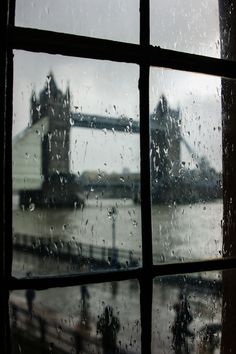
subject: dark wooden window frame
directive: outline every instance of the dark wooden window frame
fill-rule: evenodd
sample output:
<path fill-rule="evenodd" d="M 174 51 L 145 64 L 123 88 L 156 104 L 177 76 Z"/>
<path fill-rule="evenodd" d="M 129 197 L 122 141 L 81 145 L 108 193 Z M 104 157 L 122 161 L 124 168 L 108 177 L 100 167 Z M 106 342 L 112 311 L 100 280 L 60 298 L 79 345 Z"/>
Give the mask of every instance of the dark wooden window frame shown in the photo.
<path fill-rule="evenodd" d="M 66 287 L 75 285 L 134 279 L 138 279 L 140 286 L 140 297 L 142 353 L 151 354 L 152 293 L 153 280 L 156 276 L 228 269 L 236 268 L 236 257 L 230 258 L 173 264 L 153 265 L 152 260 L 151 196 L 150 183 L 149 139 L 149 68 L 153 66 L 214 75 L 231 79 L 236 79 L 236 66 L 235 62 L 162 49 L 150 45 L 150 29 L 149 0 L 140 0 L 140 44 L 130 44 L 113 41 L 27 28 L 14 27 L 15 0 L 2 0 L 1 22 L 2 42 L 0 77 L 2 87 L 0 101 L 0 105 L 3 129 L 1 129 L 1 158 L 2 182 L 1 186 L 2 198 L 2 210 L 1 227 L 2 233 L 0 241 L 1 260 L 0 321 L 1 326 L 0 339 L 2 354 L 10 353 L 10 333 L 8 301 L 10 290 L 32 288 L 41 290 L 56 287 Z M 143 262 L 140 268 L 115 271 L 103 271 L 94 273 L 58 276 L 51 276 L 17 279 L 11 276 L 12 256 L 12 176 L 11 154 L 12 132 L 13 72 L 13 49 L 87 58 L 107 60 L 139 64 L 140 70 L 139 86 L 140 94 L 140 130 L 141 152 L 141 175 L 142 249 Z M 230 160 L 233 157 L 228 155 L 224 157 Z M 227 183 L 223 186 L 227 190 Z"/>

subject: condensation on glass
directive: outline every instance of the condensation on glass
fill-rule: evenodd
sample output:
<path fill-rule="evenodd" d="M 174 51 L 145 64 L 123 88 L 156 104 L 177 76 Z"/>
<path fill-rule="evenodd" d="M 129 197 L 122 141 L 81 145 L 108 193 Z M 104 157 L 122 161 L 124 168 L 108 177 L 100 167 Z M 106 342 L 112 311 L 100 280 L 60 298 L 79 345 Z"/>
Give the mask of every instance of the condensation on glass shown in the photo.
<path fill-rule="evenodd" d="M 151 26 L 151 44 L 165 49 L 169 49 L 196 54 L 204 55 L 212 57 L 228 59 L 235 59 L 235 49 L 236 45 L 235 38 L 235 26 L 236 10 L 233 1 L 203 0 L 169 0 L 165 1 L 157 0 L 151 0 L 150 10 Z M 232 44 L 234 48 L 234 54 L 232 50 Z"/>
<path fill-rule="evenodd" d="M 10 298 L 10 321 L 12 336 L 12 354 L 32 352 L 53 353 L 113 353 L 117 352 L 128 353 L 141 353 L 140 344 L 140 334 L 141 330 L 140 321 L 139 294 L 139 286 L 136 280 L 88 285 L 66 288 L 53 288 L 49 290 L 37 291 L 30 289 L 12 292 Z"/>
<path fill-rule="evenodd" d="M 139 43 L 139 0 L 65 0 L 16 0 L 16 12 L 15 23 L 17 26 L 33 28 L 54 31 L 73 34 L 106 39 L 116 40 L 124 42 Z"/>
<path fill-rule="evenodd" d="M 180 72 L 174 70 L 151 68 L 150 79 L 150 123 L 151 149 L 150 153 L 152 192 L 152 218 L 154 261 L 156 263 L 202 259 L 222 257 L 222 225 L 223 213 L 222 190 L 222 111 L 221 78 L 199 74 Z"/>
<path fill-rule="evenodd" d="M 141 223 L 140 200 L 140 159 L 139 126 L 138 65 L 125 64 L 65 57 L 14 51 L 14 93 L 13 104 L 14 108 L 12 145 L 13 163 L 13 245 L 14 249 L 13 266 L 13 274 L 22 277 L 28 272 L 34 274 L 51 274 L 67 272 L 134 267 L 141 265 Z"/>
<path fill-rule="evenodd" d="M 234 327 L 236 304 L 234 297 L 235 285 L 231 285 L 231 281 L 235 276 L 235 270 L 228 270 L 224 271 L 219 271 L 160 277 L 154 279 L 153 286 L 153 302 L 152 325 L 152 354 L 173 352 L 180 353 L 218 353 L 222 352 L 222 345 L 224 345 L 224 353 L 230 352 L 230 344 L 226 342 L 231 336 L 229 332 Z"/>

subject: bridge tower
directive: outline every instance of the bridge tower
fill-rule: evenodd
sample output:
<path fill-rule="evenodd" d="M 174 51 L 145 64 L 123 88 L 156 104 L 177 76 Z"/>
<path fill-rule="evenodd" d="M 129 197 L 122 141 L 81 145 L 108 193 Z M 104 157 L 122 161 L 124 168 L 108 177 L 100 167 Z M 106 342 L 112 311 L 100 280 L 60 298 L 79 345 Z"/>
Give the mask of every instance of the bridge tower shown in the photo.
<path fill-rule="evenodd" d="M 37 170 L 41 175 L 41 184 L 34 188 L 33 184 L 29 189 L 27 185 L 19 189 L 20 201 L 20 205 L 28 206 L 32 202 L 40 206 L 58 206 L 63 207 L 83 204 L 83 200 L 79 195 L 79 190 L 77 181 L 74 175 L 70 173 L 70 129 L 71 125 L 70 121 L 71 117 L 70 106 L 70 92 L 68 87 L 64 93 L 57 87 L 52 71 L 47 77 L 45 86 L 37 98 L 35 92 L 32 93 L 31 100 L 31 125 L 28 141 L 31 142 L 30 150 L 34 149 L 34 145 L 41 144 L 38 147 L 38 162 L 40 165 Z M 36 141 L 34 127 L 40 127 L 41 139 Z M 19 174 L 22 175 L 21 171 L 21 166 L 18 167 Z M 27 163 L 28 169 L 32 166 Z"/>
<path fill-rule="evenodd" d="M 166 98 L 163 94 L 160 98 L 159 102 L 151 116 L 151 124 L 156 129 L 152 129 L 151 138 L 151 144 L 152 154 L 151 167 L 152 179 L 162 184 L 168 183 L 171 178 L 179 176 L 180 164 L 180 144 L 181 140 L 180 123 L 180 114 L 179 110 L 173 110 L 170 108 Z"/>
<path fill-rule="evenodd" d="M 38 100 L 36 97 L 35 92 L 32 93 L 31 102 L 31 116 L 32 124 L 34 124 L 43 118 L 47 117 L 49 126 L 47 132 L 44 136 L 42 144 L 42 172 L 45 180 L 51 176 L 59 173 L 67 175 L 69 174 L 69 160 L 70 138 L 70 95 L 69 86 L 64 94 L 57 86 L 52 72 L 49 72 L 44 89 L 40 92 Z"/>

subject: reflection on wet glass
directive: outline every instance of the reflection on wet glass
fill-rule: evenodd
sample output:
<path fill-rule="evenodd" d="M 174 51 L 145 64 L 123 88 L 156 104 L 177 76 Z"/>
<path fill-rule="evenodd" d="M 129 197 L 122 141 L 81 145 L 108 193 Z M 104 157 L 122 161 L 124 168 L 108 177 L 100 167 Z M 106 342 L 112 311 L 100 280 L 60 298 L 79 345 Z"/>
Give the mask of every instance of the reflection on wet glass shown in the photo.
<path fill-rule="evenodd" d="M 232 49 L 235 45 L 235 8 L 232 1 L 204 0 L 169 0 L 165 1 L 155 0 L 151 0 L 151 6 L 150 10 L 151 20 L 151 44 L 167 49 L 169 49 L 220 58 L 232 59 L 236 57 Z"/>
<path fill-rule="evenodd" d="M 140 353 L 140 325 L 139 292 L 138 281 L 128 281 L 76 287 L 61 289 L 52 289 L 44 291 L 35 291 L 31 289 L 24 291 L 14 291 L 10 298 L 10 315 L 12 335 L 12 353 L 42 352 L 57 353 L 118 353 Z"/>
<path fill-rule="evenodd" d="M 231 298 L 223 296 L 224 274 L 220 271 L 218 272 L 213 272 L 173 276 L 157 278 L 154 281 L 153 312 L 153 333 L 152 342 L 153 354 L 158 353 L 220 353 L 222 331 L 225 329 L 222 323 L 222 300 L 227 303 Z"/>
<path fill-rule="evenodd" d="M 221 79 L 204 75 L 180 72 L 172 70 L 158 69 L 151 69 L 150 83 L 150 98 L 151 154 L 152 198 L 152 218 L 154 253 L 154 262 L 184 261 L 188 260 L 218 257 L 222 257 L 222 220 L 223 216 L 222 197 L 222 140 Z"/>
<path fill-rule="evenodd" d="M 13 274 L 23 276 L 29 271 L 33 274 L 49 274 L 84 271 L 108 268 L 133 267 L 141 264 L 140 168 L 138 82 L 138 67 L 134 65 L 113 63 L 15 51 L 14 62 L 14 107 L 12 148 L 13 158 L 13 243 L 14 247 Z"/>
<path fill-rule="evenodd" d="M 22 0 L 16 0 L 16 17 L 15 21 L 17 26 L 28 27 L 60 32 L 114 40 L 125 42 L 129 42 L 138 43 L 139 39 L 139 0 L 65 0 L 38 0 L 34 1 Z"/>

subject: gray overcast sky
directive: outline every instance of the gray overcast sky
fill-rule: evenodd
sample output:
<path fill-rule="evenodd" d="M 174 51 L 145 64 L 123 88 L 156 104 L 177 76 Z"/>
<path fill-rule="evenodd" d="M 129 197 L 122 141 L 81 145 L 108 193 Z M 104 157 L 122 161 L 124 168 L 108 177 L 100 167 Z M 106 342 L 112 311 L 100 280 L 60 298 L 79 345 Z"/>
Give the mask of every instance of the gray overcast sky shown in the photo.
<path fill-rule="evenodd" d="M 139 43 L 139 0 L 16 0 L 16 25 L 28 27 L 33 27 L 68 33 L 99 37 L 128 42 Z M 218 0 L 150 0 L 151 38 L 151 43 L 166 48 L 190 52 L 212 56 L 219 56 L 219 29 Z"/>
<path fill-rule="evenodd" d="M 52 69 L 59 88 L 63 90 L 69 85 L 72 93 L 73 106 L 80 106 L 79 111 L 113 116 L 126 115 L 135 119 L 139 119 L 139 107 L 138 88 L 139 68 L 135 65 L 64 57 L 15 51 L 14 70 L 14 118 L 13 135 L 25 128 L 29 121 L 29 99 L 33 88 L 38 93 L 44 86 L 47 74 Z M 46 29 L 138 43 L 139 33 L 139 0 L 16 0 L 16 25 Z M 164 93 L 173 108 L 180 107 L 182 114 L 182 133 L 200 155 L 205 154 L 216 168 L 221 169 L 221 132 L 219 128 L 221 124 L 220 79 L 201 75 L 152 68 L 150 78 L 150 110 L 152 111 L 158 102 L 160 95 Z M 218 0 L 151 0 L 151 43 L 162 47 L 219 57 L 219 47 Z M 123 167 L 128 167 L 133 171 L 139 170 L 139 140 L 137 135 L 117 134 L 74 129 L 71 134 L 72 146 L 72 169 L 81 171 L 88 168 L 122 172 Z M 182 158 L 190 161 L 183 147 Z"/>

